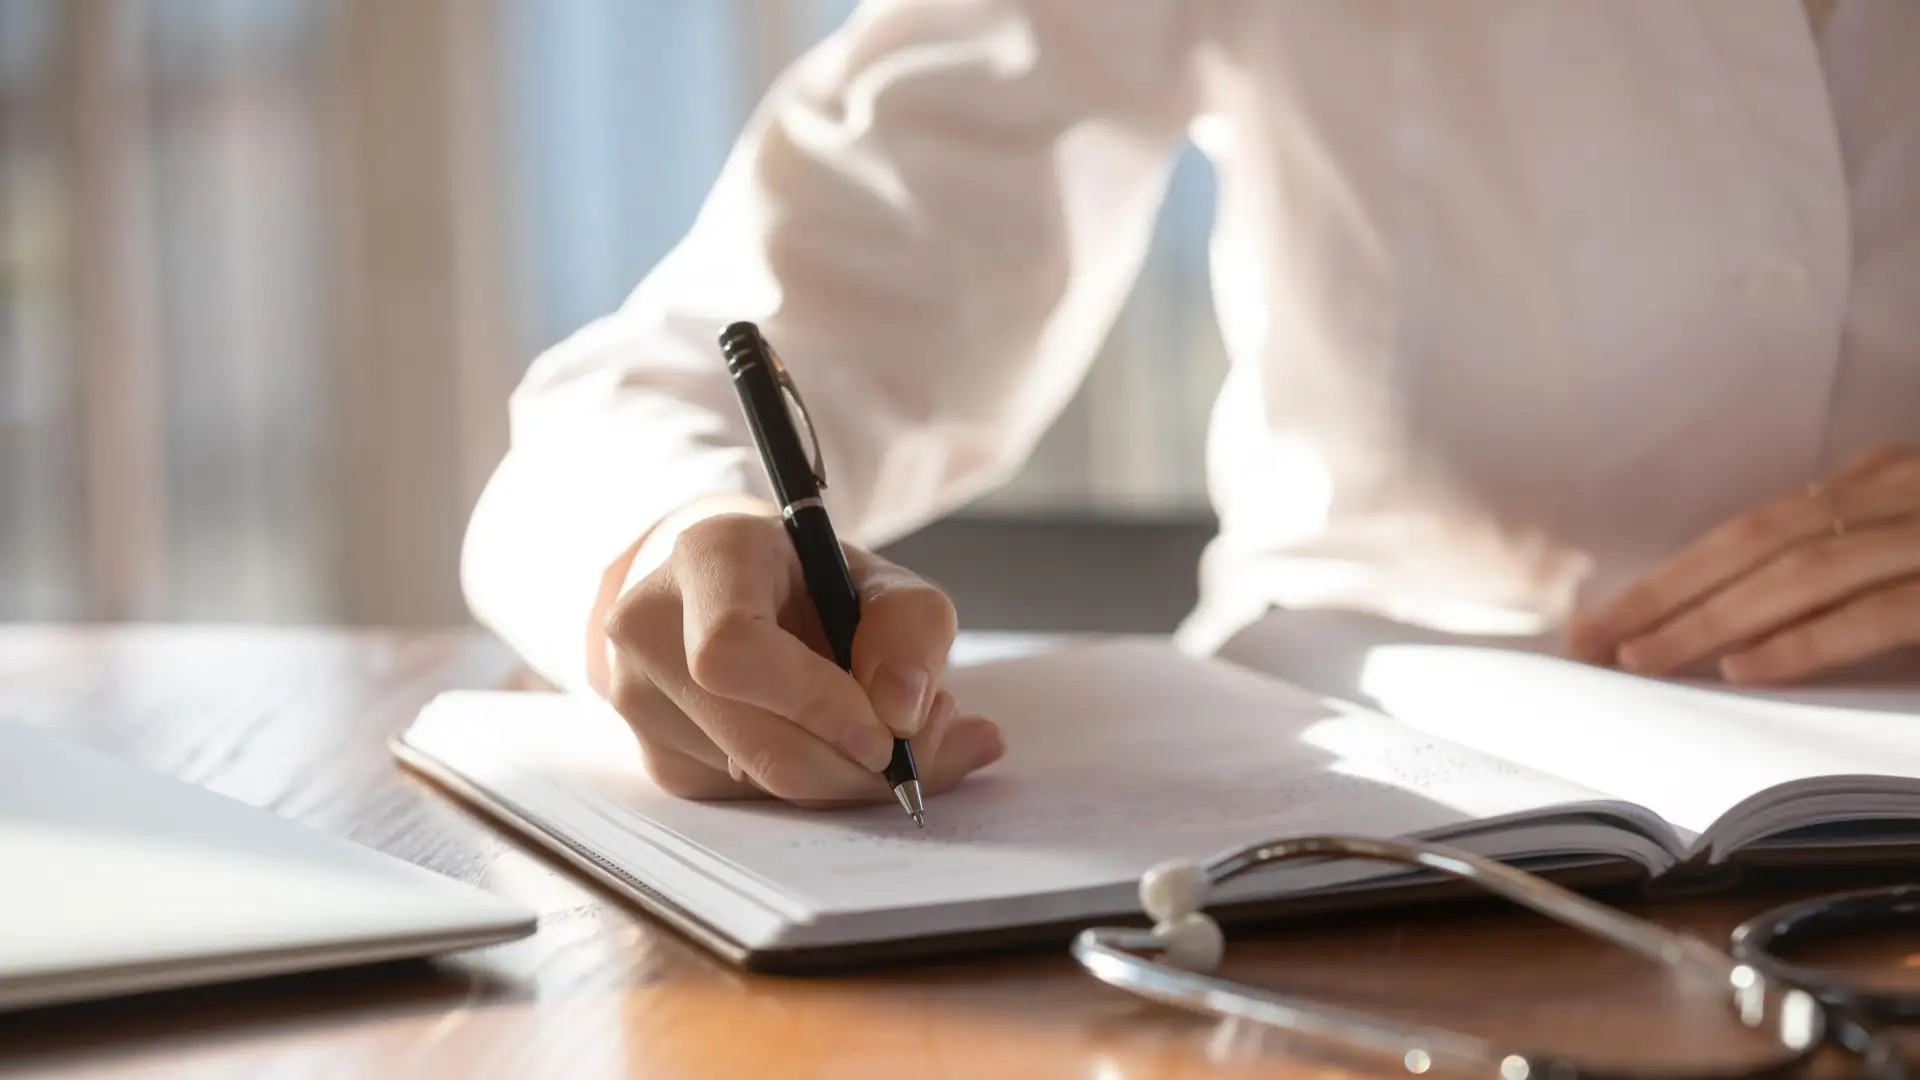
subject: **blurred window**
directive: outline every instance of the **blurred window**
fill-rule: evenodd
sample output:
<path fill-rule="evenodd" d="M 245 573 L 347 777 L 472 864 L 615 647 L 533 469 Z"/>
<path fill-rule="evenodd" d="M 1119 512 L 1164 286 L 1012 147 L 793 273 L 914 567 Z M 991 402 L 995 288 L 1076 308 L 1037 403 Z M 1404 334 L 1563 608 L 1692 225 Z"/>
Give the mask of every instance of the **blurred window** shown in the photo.
<path fill-rule="evenodd" d="M 539 350 L 617 304 L 689 226 L 752 105 L 783 67 L 847 17 L 847 0 L 0 0 L 0 617 L 388 622 L 460 622 L 456 575 L 461 516 L 499 448 L 505 391 Z M 1180 160 L 1143 277 L 1087 385 L 1016 480 L 968 514 L 1204 516 L 1201 431 L 1223 367 L 1205 285 L 1213 181 L 1204 159 L 1190 150 Z"/>

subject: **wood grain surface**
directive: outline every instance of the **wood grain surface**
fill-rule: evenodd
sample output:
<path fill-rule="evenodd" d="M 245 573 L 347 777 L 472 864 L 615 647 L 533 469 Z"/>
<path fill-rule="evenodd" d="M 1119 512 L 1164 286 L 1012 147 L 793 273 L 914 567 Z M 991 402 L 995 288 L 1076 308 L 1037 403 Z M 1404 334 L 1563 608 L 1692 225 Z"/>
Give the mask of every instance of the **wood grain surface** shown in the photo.
<path fill-rule="evenodd" d="M 1153 1008 L 1093 983 L 1058 952 L 979 956 L 936 966 L 794 980 L 743 975 L 495 830 L 392 762 L 384 744 L 440 689 L 512 685 L 520 676 L 500 645 L 473 633 L 167 628 L 94 630 L 0 629 L 0 720 L 42 727 L 531 904 L 542 913 L 539 933 L 521 942 L 444 958 L 0 1015 L 0 1076 L 89 1077 L 537 1076 L 542 1077 L 1067 1077 L 1097 1080 L 1215 1076 L 1406 1075 L 1397 1068 Z M 1272 987 L 1616 1064 L 1735 1064 L 1760 1051 L 1709 993 L 1533 917 L 1490 904 L 1304 920 L 1230 937 L 1228 974 Z M 1634 905 L 1635 909 L 1717 941 L 1743 917 L 1788 896 L 1854 882 L 1825 874 L 1727 897 Z M 1888 982 L 1920 982 L 1920 934 L 1827 948 L 1818 959 Z"/>

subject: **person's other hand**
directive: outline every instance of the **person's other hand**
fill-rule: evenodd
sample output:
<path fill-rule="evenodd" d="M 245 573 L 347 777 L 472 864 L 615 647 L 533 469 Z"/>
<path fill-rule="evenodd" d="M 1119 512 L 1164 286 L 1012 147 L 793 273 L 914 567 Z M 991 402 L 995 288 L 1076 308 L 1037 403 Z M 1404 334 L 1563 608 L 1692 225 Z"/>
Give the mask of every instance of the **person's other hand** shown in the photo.
<path fill-rule="evenodd" d="M 668 793 L 697 800 L 773 796 L 797 805 L 820 807 L 893 798 L 880 774 L 889 761 L 894 734 L 911 739 L 924 792 L 935 795 L 1002 756 L 999 729 L 983 717 L 957 715 L 951 695 L 938 687 L 957 626 L 953 606 L 943 593 L 916 575 L 849 545 L 845 554 L 862 603 L 850 675 L 835 664 L 805 587 L 792 545 L 777 517 L 731 513 L 701 518 L 669 538 L 672 552 L 625 591 L 608 617 L 609 699 L 637 734 L 651 778 Z"/>
<path fill-rule="evenodd" d="M 1720 526 L 1681 551 L 1606 606 L 1573 622 L 1568 647 L 1576 657 L 1648 675 L 1667 675 L 1717 657 L 1722 677 L 1738 683 L 1779 683 L 1864 661 L 1906 645 L 1920 644 L 1920 453 L 1889 445 L 1864 453 L 1826 482 L 1776 499 Z"/>

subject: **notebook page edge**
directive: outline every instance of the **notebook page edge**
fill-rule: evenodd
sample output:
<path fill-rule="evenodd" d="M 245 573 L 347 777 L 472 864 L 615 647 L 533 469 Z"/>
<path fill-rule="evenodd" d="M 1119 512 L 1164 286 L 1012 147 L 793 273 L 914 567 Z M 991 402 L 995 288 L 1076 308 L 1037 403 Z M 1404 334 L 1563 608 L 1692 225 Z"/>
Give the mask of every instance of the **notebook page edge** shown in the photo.
<path fill-rule="evenodd" d="M 718 935 L 736 951 L 778 947 L 790 928 L 806 921 L 796 919 L 715 878 L 667 851 L 623 844 L 617 853 L 605 839 L 587 835 L 597 831 L 562 819 L 572 815 L 546 813 L 515 798 L 420 741 L 411 726 L 389 741 L 390 752 L 400 761 L 500 823 L 697 938 L 711 939 Z M 701 909 L 712 913 L 711 919 L 693 913 Z"/>
<path fill-rule="evenodd" d="M 1694 841 L 1690 855 L 1716 864 L 1727 862 L 1751 846 L 1772 844 L 1786 833 L 1823 826 L 1841 826 L 1853 822 L 1911 821 L 1913 841 L 1920 841 L 1920 779 L 1894 775 L 1856 773 L 1824 775 L 1786 782 L 1764 789 L 1732 808 Z M 1814 843 L 1823 850 L 1844 849 L 1846 845 L 1838 837 Z M 1883 836 L 1870 841 L 1872 845 L 1885 846 L 1889 841 Z M 1791 850 L 1794 844 L 1778 843 L 1775 852 Z"/>
<path fill-rule="evenodd" d="M 663 823 L 607 799 L 589 788 L 584 795 L 567 791 L 538 772 L 528 770 L 526 780 L 553 788 L 552 796 L 579 804 L 581 811 L 604 821 L 626 840 L 631 839 L 681 863 L 691 873 L 702 875 L 758 904 L 774 910 L 790 921 L 801 922 L 814 918 L 819 913 L 806 899 Z M 462 703 L 472 702 L 492 708 L 539 708 L 549 704 L 565 708 L 575 708 L 576 696 L 563 693 L 530 693 L 507 691 L 460 690 L 438 695 L 405 731 L 417 740 L 430 738 L 439 719 L 429 713 L 457 710 Z"/>

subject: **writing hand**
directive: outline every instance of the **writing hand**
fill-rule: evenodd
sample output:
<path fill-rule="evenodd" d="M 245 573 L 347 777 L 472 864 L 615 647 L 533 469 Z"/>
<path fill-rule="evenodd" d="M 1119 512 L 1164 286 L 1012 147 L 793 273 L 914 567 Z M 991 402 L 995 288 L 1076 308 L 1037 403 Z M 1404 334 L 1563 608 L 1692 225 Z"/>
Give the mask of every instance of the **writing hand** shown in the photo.
<path fill-rule="evenodd" d="M 690 799 L 727 799 L 770 795 L 801 806 L 820 807 L 894 798 L 882 778 L 895 734 L 911 739 L 927 795 L 946 790 L 1003 753 L 998 728 L 985 718 L 957 715 L 952 696 L 937 687 L 955 634 L 955 611 L 945 594 L 910 572 L 849 545 L 844 551 L 863 605 L 850 674 L 835 665 L 808 596 L 793 547 L 777 517 L 727 513 L 700 519 L 671 537 L 671 553 L 622 595 L 606 623 L 610 653 L 609 698 L 638 736 L 649 774 L 664 791 Z"/>
<path fill-rule="evenodd" d="M 1883 446 L 1859 456 L 1826 482 L 1780 497 L 1716 528 L 1676 554 L 1608 604 L 1574 621 L 1569 634 L 1569 650 L 1577 657 L 1647 675 L 1667 675 L 1717 657 L 1722 676 L 1733 683 L 1780 683 L 1843 667 L 1920 641 L 1920 455 L 1905 447 Z"/>

